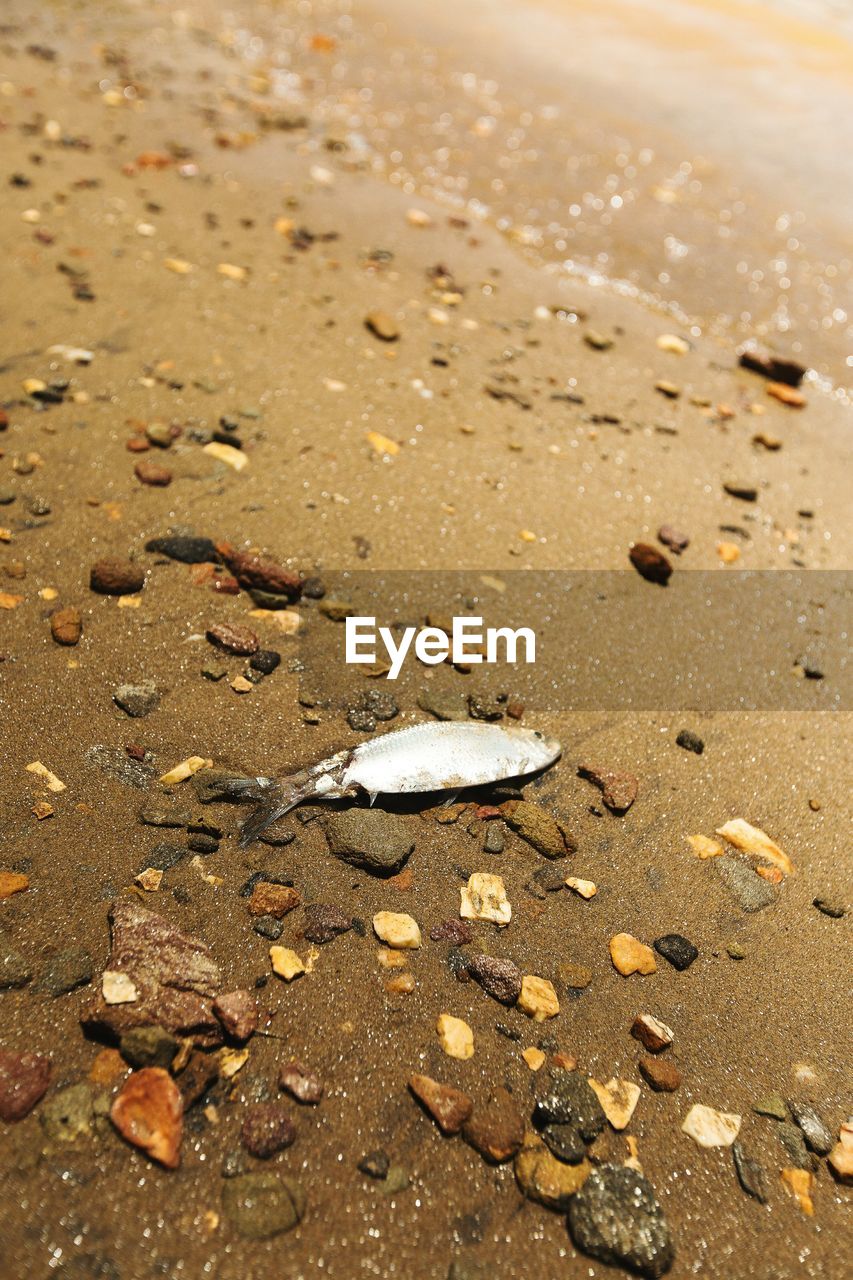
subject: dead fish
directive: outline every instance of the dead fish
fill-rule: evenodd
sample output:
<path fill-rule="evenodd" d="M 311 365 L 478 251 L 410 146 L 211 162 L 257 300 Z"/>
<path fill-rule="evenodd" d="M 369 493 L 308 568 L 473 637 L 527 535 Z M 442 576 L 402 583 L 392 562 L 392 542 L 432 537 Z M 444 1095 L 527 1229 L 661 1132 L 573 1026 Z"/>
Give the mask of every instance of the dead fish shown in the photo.
<path fill-rule="evenodd" d="M 491 783 L 535 772 L 553 764 L 561 754 L 561 744 L 532 729 L 477 723 L 439 722 L 416 725 L 377 736 L 287 777 L 236 780 L 232 796 L 259 799 L 258 806 L 242 826 L 239 844 L 246 849 L 268 826 L 304 800 L 322 798 L 335 799 L 367 793 L 372 804 L 378 795 L 455 790 Z"/>

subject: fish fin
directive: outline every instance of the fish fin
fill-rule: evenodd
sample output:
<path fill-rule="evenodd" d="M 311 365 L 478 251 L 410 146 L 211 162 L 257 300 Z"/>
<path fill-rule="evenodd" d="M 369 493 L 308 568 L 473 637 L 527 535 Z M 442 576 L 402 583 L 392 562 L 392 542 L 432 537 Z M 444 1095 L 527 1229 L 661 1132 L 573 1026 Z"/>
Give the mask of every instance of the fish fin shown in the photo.
<path fill-rule="evenodd" d="M 315 780 L 301 776 L 298 782 L 286 779 L 275 780 L 259 779 L 254 781 L 272 784 L 263 790 L 253 811 L 241 826 L 239 840 L 239 848 L 245 849 L 256 840 L 274 822 L 304 800 L 316 794 Z"/>
<path fill-rule="evenodd" d="M 272 789 L 277 787 L 277 779 L 269 777 L 257 777 L 253 778 L 239 777 L 224 779 L 219 786 L 219 793 L 222 799 L 231 800 L 263 799 Z"/>

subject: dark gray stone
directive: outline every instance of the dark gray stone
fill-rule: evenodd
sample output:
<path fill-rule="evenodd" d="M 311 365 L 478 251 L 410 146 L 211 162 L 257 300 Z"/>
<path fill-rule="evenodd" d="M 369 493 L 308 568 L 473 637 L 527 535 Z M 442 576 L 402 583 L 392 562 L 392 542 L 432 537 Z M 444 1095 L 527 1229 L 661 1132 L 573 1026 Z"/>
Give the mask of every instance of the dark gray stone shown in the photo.
<path fill-rule="evenodd" d="M 224 1217 L 230 1226 L 241 1236 L 248 1239 L 266 1239 L 290 1230 L 298 1224 L 305 1212 L 305 1196 L 300 1184 L 290 1177 L 279 1176 L 271 1171 L 238 1175 L 225 1181 L 222 1199 Z"/>
<path fill-rule="evenodd" d="M 86 950 L 79 948 L 68 948 L 56 953 L 50 958 L 38 984 L 40 989 L 55 997 L 68 993 L 91 982 L 94 970 L 94 964 L 91 956 Z"/>
<path fill-rule="evenodd" d="M 119 1046 L 121 1054 L 130 1065 L 138 1069 L 149 1067 L 169 1068 L 179 1048 L 179 1041 L 161 1026 L 151 1025 L 132 1028 L 121 1036 Z"/>
<path fill-rule="evenodd" d="M 541 1136 L 549 1150 L 557 1159 L 570 1164 L 577 1164 L 583 1159 L 586 1153 L 586 1148 L 583 1139 L 578 1131 L 573 1125 L 563 1124 L 548 1124 L 541 1131 Z"/>
<path fill-rule="evenodd" d="M 573 1241 L 582 1251 L 608 1264 L 619 1264 L 653 1279 L 662 1276 L 672 1264 L 674 1251 L 667 1223 L 650 1183 L 640 1172 L 624 1166 L 604 1165 L 593 1171 L 571 1201 L 568 1212 L 568 1221 Z"/>
<path fill-rule="evenodd" d="M 824 1121 L 810 1104 L 789 1099 L 787 1104 L 794 1121 L 802 1132 L 809 1148 L 820 1156 L 827 1156 L 835 1144 L 834 1136 Z"/>
<path fill-rule="evenodd" d="M 789 1162 L 793 1167 L 809 1170 L 813 1169 L 814 1165 L 813 1158 L 808 1151 L 803 1133 L 797 1125 L 786 1121 L 779 1124 L 775 1129 Z"/>
<path fill-rule="evenodd" d="M 29 963 L 19 951 L 5 949 L 0 952 L 0 990 L 5 990 L 24 987 L 30 980 L 32 976 L 32 971 Z"/>
<path fill-rule="evenodd" d="M 744 912 L 753 913 L 772 905 L 778 897 L 778 889 L 757 874 L 752 866 L 737 858 L 723 855 L 712 859 L 715 869 L 726 887 L 738 902 Z"/>
<path fill-rule="evenodd" d="M 113 700 L 127 715 L 133 718 L 142 718 L 157 708 L 160 702 L 161 694 L 154 682 L 149 680 L 145 680 L 135 684 L 123 684 L 116 689 L 113 695 Z"/>
<path fill-rule="evenodd" d="M 704 754 L 704 742 L 699 736 L 689 729 L 684 729 L 679 732 L 676 738 L 676 744 L 683 749 L 690 751 L 698 755 Z"/>
<path fill-rule="evenodd" d="M 766 1204 L 768 1197 L 768 1180 L 766 1171 L 760 1163 L 746 1154 L 740 1142 L 736 1141 L 732 1147 L 733 1160 L 738 1179 L 743 1190 L 762 1204 Z"/>
<path fill-rule="evenodd" d="M 684 971 L 695 961 L 699 953 L 695 945 L 682 935 L 676 934 L 669 934 L 657 939 L 653 944 L 656 951 L 679 971 Z"/>
<path fill-rule="evenodd" d="M 586 1077 L 581 1072 L 565 1072 L 552 1081 L 549 1092 L 536 1101 L 533 1118 L 536 1125 L 542 1127 L 552 1124 L 569 1125 L 576 1129 L 585 1142 L 591 1142 L 604 1128 L 606 1117 L 597 1097 L 589 1085 Z"/>
<path fill-rule="evenodd" d="M 414 848 L 414 841 L 404 820 L 393 814 L 377 809 L 353 809 L 327 814 L 323 824 L 328 846 L 333 855 L 348 863 L 379 873 L 393 873 L 402 866 Z"/>

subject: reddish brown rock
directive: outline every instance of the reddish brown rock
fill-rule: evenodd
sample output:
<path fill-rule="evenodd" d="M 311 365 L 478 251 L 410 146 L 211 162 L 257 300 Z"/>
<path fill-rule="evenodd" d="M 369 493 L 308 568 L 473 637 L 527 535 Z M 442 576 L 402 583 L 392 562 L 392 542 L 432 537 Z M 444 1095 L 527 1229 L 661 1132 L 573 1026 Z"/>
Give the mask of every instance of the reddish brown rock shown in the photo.
<path fill-rule="evenodd" d="M 188 1110 L 199 1101 L 217 1080 L 219 1075 L 217 1059 L 213 1054 L 192 1050 L 187 1060 L 176 1076 L 176 1083 L 183 1100 L 184 1110 Z"/>
<path fill-rule="evenodd" d="M 254 887 L 248 903 L 249 913 L 253 916 L 271 915 L 279 920 L 301 903 L 301 896 L 294 887 L 259 880 Z"/>
<path fill-rule="evenodd" d="M 217 997 L 212 1006 L 213 1012 L 229 1035 L 235 1040 L 244 1041 L 250 1038 L 257 1029 L 259 1018 L 255 997 L 249 990 L 236 990 Z"/>
<path fill-rule="evenodd" d="M 156 462 L 141 459 L 134 467 L 134 473 L 139 481 L 146 485 L 154 487 L 167 487 L 172 481 L 172 472 Z"/>
<path fill-rule="evenodd" d="M 51 1061 L 46 1056 L 29 1052 L 19 1053 L 0 1048 L 0 1119 L 9 1122 L 19 1121 L 29 1113 L 47 1090 L 51 1073 Z"/>
<path fill-rule="evenodd" d="M 317 1105 L 323 1097 L 325 1086 L 319 1075 L 298 1061 L 294 1060 L 281 1067 L 279 1075 L 279 1086 L 287 1092 L 299 1102 L 304 1104 Z"/>
<path fill-rule="evenodd" d="M 524 1139 L 525 1127 L 523 1116 L 511 1093 L 504 1088 L 497 1088 L 484 1107 L 477 1107 L 462 1127 L 463 1137 L 488 1162 L 498 1164 L 512 1159 L 521 1147 Z"/>
<path fill-rule="evenodd" d="M 501 1003 L 508 1006 L 515 1004 L 521 993 L 523 976 L 519 968 L 510 960 L 482 954 L 471 958 L 468 964 L 468 972 L 488 994 Z"/>
<path fill-rule="evenodd" d="M 131 1073 L 111 1106 L 110 1117 L 117 1130 L 127 1141 L 143 1150 L 153 1159 L 168 1168 L 177 1168 L 180 1162 L 180 1151 L 183 1123 L 183 1102 L 177 1086 L 167 1071 L 157 1067 L 150 1067 Z"/>
<path fill-rule="evenodd" d="M 652 1053 L 657 1053 L 671 1045 L 674 1037 L 672 1030 L 665 1024 L 650 1014 L 641 1014 L 636 1016 L 631 1028 L 631 1035 L 642 1043 L 647 1050 Z"/>
<path fill-rule="evenodd" d="M 472 927 L 466 921 L 449 919 L 433 926 L 430 931 L 430 940 L 435 941 L 445 941 L 454 946 L 462 946 L 470 944 L 473 940 L 474 935 Z"/>
<path fill-rule="evenodd" d="M 643 1077 L 653 1090 L 671 1092 L 677 1090 L 682 1082 L 682 1076 L 672 1058 L 668 1056 L 663 1058 L 642 1056 L 639 1060 L 638 1067 Z"/>
<path fill-rule="evenodd" d="M 451 1086 L 445 1085 L 425 1075 L 413 1075 L 408 1082 L 410 1090 L 421 1103 L 445 1134 L 457 1134 L 471 1115 L 473 1108 L 472 1100 L 465 1094 Z"/>
<path fill-rule="evenodd" d="M 221 982 L 220 972 L 205 943 L 183 932 L 160 915 L 149 911 L 129 897 L 115 901 L 110 909 L 112 948 L 105 970 L 126 974 L 136 988 L 137 998 L 131 1002 L 107 1005 L 101 996 L 84 1012 L 82 1021 L 85 1028 L 116 1040 L 133 1026 L 159 1025 L 176 1036 L 192 1038 L 197 1044 L 213 1045 L 222 1042 L 222 1028 L 211 1007 Z"/>
<path fill-rule="evenodd" d="M 638 781 L 634 775 L 626 772 L 617 772 L 603 765 L 592 763 L 578 764 L 577 772 L 580 776 L 594 783 L 601 791 L 604 804 L 613 812 L 620 815 L 625 813 L 635 801 L 638 791 Z"/>
<path fill-rule="evenodd" d="M 629 550 L 629 559 L 639 574 L 647 580 L 665 586 L 673 571 L 672 565 L 664 554 L 650 544 L 640 542 L 634 544 Z"/>
<path fill-rule="evenodd" d="M 240 656 L 251 656 L 259 650 L 259 641 L 257 635 L 248 628 L 240 625 L 223 623 L 214 625 L 207 629 L 206 635 L 209 641 L 225 651 Z"/>
<path fill-rule="evenodd" d="M 100 560 L 90 568 L 90 588 L 100 594 L 120 596 L 135 593 L 143 589 L 145 578 L 145 572 L 141 567 L 127 560 L 116 557 L 108 557 Z"/>
<path fill-rule="evenodd" d="M 282 597 L 282 603 L 292 603 L 299 599 L 304 582 L 299 574 L 284 568 L 271 558 L 261 555 L 235 551 L 226 543 L 218 543 L 216 550 L 240 586 L 249 591 L 260 591 L 268 595 Z"/>
<path fill-rule="evenodd" d="M 296 1136 L 296 1126 L 286 1107 L 278 1102 L 254 1104 L 250 1106 L 241 1126 L 241 1142 L 250 1154 L 261 1159 L 268 1159 L 292 1144 Z"/>
<path fill-rule="evenodd" d="M 74 606 L 66 606 L 54 612 L 50 618 L 51 635 L 56 643 L 67 646 L 75 646 L 79 641 L 82 634 L 82 617 L 79 609 Z"/>
<path fill-rule="evenodd" d="M 352 918 L 333 905 L 324 903 L 312 903 L 305 906 L 303 935 L 306 940 L 320 945 L 324 945 L 352 928 Z"/>

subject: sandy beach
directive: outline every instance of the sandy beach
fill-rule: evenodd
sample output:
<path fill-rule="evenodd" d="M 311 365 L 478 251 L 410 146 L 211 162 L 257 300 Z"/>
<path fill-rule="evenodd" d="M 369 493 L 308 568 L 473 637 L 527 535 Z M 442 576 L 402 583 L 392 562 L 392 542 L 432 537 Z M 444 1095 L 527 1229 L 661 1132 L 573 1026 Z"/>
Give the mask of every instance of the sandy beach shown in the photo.
<path fill-rule="evenodd" d="M 394 5 L 384 0 L 168 5 L 7 0 L 0 23 L 5 301 L 0 318 L 0 1121 L 3 1276 L 103 1280 L 405 1277 L 409 1280 L 642 1275 L 737 1280 L 841 1277 L 853 1155 L 849 1128 L 850 669 L 850 209 L 853 163 L 841 137 L 853 93 L 853 34 L 843 5 L 682 0 Z M 405 726 L 460 721 L 534 730 L 563 744 L 559 762 L 531 776 L 453 792 L 305 803 L 242 849 L 233 780 L 288 774 Z M 470 613 L 538 630 L 536 668 L 406 662 L 400 678 L 342 661 L 346 617 L 369 611 L 399 632 Z M 459 917 L 473 875 L 499 877 L 512 921 Z M 385 939 L 385 912 L 414 921 L 419 945 Z M 741 818 L 753 834 L 739 844 L 718 831 Z"/>

